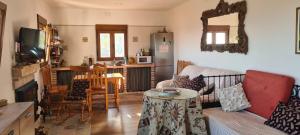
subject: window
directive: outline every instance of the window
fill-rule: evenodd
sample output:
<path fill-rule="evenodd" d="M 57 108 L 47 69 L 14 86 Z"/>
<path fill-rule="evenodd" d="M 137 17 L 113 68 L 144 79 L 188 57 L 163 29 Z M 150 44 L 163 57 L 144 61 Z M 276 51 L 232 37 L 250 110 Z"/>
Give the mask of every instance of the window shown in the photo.
<path fill-rule="evenodd" d="M 107 61 L 117 59 L 115 60 L 121 59 L 128 56 L 127 36 L 127 25 L 96 25 L 96 33 L 97 47 L 96 45 L 97 51 L 97 60 L 100 61 Z"/>
<path fill-rule="evenodd" d="M 229 38 L 229 34 L 230 26 L 225 26 L 213 25 L 209 25 L 208 27 L 208 31 L 206 36 L 206 40 L 207 44 L 221 45 L 228 44 Z"/>

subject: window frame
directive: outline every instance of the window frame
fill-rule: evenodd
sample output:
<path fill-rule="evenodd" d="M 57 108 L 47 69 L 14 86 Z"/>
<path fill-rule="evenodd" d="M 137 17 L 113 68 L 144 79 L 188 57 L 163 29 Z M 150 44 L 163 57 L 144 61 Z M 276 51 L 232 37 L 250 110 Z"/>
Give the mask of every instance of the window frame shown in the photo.
<path fill-rule="evenodd" d="M 122 57 L 115 57 L 115 43 L 114 34 L 117 33 L 124 33 L 124 47 L 125 51 L 124 54 L 125 56 L 123 57 L 128 57 L 128 25 L 105 25 L 97 24 L 96 27 L 96 45 L 97 61 L 105 61 L 120 60 L 124 58 Z M 108 58 L 101 57 L 101 50 L 100 37 L 100 33 L 109 33 L 110 35 L 110 57 Z"/>
<path fill-rule="evenodd" d="M 212 33 L 212 44 L 207 44 L 210 45 L 225 45 L 229 43 L 229 38 L 230 26 L 228 25 L 209 25 L 208 28 L 207 33 Z M 225 33 L 225 44 L 216 44 L 216 33 Z"/>

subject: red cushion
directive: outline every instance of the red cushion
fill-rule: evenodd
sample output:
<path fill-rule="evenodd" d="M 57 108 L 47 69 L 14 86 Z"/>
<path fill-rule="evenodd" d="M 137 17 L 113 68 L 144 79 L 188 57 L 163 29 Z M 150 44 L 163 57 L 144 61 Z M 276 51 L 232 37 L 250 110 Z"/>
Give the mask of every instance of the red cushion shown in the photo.
<path fill-rule="evenodd" d="M 251 108 L 248 108 L 248 111 L 252 112 L 258 115 L 268 119 L 271 115 L 279 101 L 286 103 L 288 100 L 291 94 L 292 89 L 295 81 L 293 78 L 287 76 L 269 73 L 251 70 L 248 70 L 245 77 L 243 84 L 243 87 L 246 95 L 251 105 Z"/>

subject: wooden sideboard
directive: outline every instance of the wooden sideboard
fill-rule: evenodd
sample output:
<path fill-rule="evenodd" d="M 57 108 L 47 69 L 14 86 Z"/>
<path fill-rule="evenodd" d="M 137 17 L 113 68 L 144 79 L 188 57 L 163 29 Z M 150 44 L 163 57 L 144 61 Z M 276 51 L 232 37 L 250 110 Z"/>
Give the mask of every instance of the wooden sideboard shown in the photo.
<path fill-rule="evenodd" d="M 20 102 L 18 103 L 14 103 L 0 108 L 1 113 L 0 116 L 0 135 L 32 135 L 36 134 L 34 132 L 35 127 L 34 122 L 34 107 L 33 102 Z"/>

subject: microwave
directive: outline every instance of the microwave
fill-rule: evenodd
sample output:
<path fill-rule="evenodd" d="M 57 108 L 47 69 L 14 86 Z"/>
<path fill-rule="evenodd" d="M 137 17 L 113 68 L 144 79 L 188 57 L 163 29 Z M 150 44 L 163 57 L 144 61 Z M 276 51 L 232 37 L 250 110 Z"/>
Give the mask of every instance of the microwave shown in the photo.
<path fill-rule="evenodd" d="M 151 64 L 152 62 L 152 56 L 137 56 L 137 64 Z"/>

